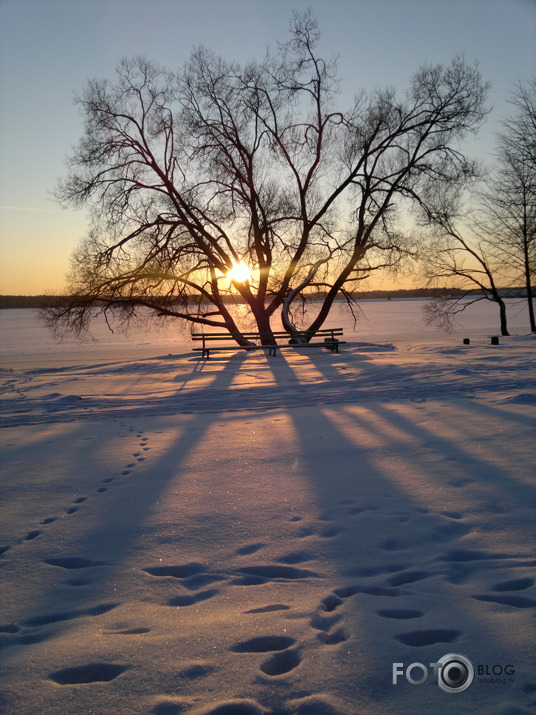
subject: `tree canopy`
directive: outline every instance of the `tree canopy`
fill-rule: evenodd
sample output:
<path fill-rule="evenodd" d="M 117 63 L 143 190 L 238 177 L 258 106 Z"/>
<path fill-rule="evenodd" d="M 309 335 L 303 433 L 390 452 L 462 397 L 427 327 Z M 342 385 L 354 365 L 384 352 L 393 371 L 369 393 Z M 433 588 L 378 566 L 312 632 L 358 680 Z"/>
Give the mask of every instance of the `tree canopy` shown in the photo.
<path fill-rule="evenodd" d="M 289 40 L 263 59 L 242 66 L 222 59 L 205 48 L 196 49 L 180 72 L 166 71 L 144 57 L 121 61 L 114 82 L 92 79 L 77 101 L 85 121 L 83 135 L 69 160 L 69 172 L 57 188 L 58 199 L 66 206 L 89 207 L 90 230 L 72 257 L 68 302 L 48 309 L 47 320 L 58 332 L 86 330 L 98 304 L 100 312 L 116 311 L 127 321 L 143 308 L 154 314 L 179 318 L 198 325 L 227 329 L 240 344 L 247 344 L 228 302 L 232 295 L 245 304 L 259 331 L 269 337 L 274 316 L 280 317 L 286 331 L 295 331 L 296 311 L 311 291 L 323 291 L 324 300 L 302 326 L 311 334 L 323 324 L 336 297 L 348 294 L 375 269 L 395 266 L 415 249 L 411 235 L 400 228 L 405 210 L 429 217 L 437 208 L 437 197 L 457 192 L 477 174 L 475 164 L 459 149 L 462 138 L 477 129 L 486 113 L 486 88 L 477 69 L 456 56 L 449 65 L 425 66 L 416 71 L 404 94 L 390 88 L 358 93 L 350 109 L 340 108 L 336 62 L 318 56 L 319 31 L 315 19 L 308 13 L 294 16 Z M 248 266 L 249 272 L 238 276 L 230 272 L 236 264 Z"/>

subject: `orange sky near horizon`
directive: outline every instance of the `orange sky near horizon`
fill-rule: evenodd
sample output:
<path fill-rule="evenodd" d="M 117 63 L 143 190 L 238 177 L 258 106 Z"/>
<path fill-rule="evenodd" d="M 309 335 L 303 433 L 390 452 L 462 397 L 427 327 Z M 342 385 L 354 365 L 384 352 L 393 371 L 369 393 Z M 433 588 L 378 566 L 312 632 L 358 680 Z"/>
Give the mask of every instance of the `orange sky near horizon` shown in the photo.
<path fill-rule="evenodd" d="M 13 211 L 16 216 L 14 221 L 6 220 L 4 210 L 0 208 L 0 231 L 2 235 L 9 235 L 13 237 L 15 245 L 24 242 L 25 250 L 12 252 L 8 261 L 0 260 L 0 295 L 63 295 L 66 290 L 66 277 L 68 273 L 71 254 L 88 229 L 83 216 L 61 211 L 54 212 L 24 211 Z M 392 275 L 383 275 L 379 273 L 362 283 L 363 290 L 389 290 L 408 289 L 422 286 L 422 282 L 413 275 L 398 275 L 395 280 Z M 4 250 L 2 246 L 0 257 Z"/>

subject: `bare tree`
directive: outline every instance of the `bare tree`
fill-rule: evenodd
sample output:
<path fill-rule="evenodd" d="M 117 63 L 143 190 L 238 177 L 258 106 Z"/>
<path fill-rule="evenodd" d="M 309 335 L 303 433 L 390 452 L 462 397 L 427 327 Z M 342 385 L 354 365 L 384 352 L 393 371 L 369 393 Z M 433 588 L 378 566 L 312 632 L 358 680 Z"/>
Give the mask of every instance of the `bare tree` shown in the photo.
<path fill-rule="evenodd" d="M 515 281 L 521 281 L 526 291 L 531 332 L 536 332 L 536 324 L 533 301 L 533 283 L 536 270 L 536 77 L 532 80 L 518 85 L 513 94 L 512 103 L 517 111 L 513 116 L 503 121 L 503 130 L 498 136 L 495 170 L 491 175 L 481 196 L 482 203 L 480 225 L 480 232 L 486 232 L 488 239 L 503 267 L 503 272 Z"/>
<path fill-rule="evenodd" d="M 486 88 L 477 69 L 458 57 L 449 65 L 422 67 L 415 75 L 402 99 L 392 89 L 359 94 L 349 112 L 337 107 L 338 80 L 334 61 L 323 60 L 316 52 L 319 35 L 315 19 L 308 13 L 294 17 L 290 40 L 260 62 L 240 66 L 227 62 L 204 49 L 195 50 L 183 71 L 171 74 L 143 58 L 121 62 L 115 83 L 92 80 L 78 101 L 85 120 L 84 134 L 70 161 L 70 173 L 57 189 L 58 198 L 66 205 L 90 207 L 91 231 L 73 256 L 68 300 L 46 312 L 47 322 L 58 331 L 85 331 L 95 311 L 116 312 L 126 321 L 143 310 L 229 331 L 239 344 L 248 345 L 229 305 L 233 298 L 245 304 L 259 331 L 272 343 L 272 319 L 279 314 L 288 332 L 295 332 L 296 309 L 314 292 L 323 291 L 323 302 L 305 324 L 309 337 L 322 326 L 337 295 L 349 297 L 359 281 L 381 267 L 395 266 L 412 251 L 411 239 L 398 228 L 398 218 L 407 207 L 425 207 L 438 188 L 463 186 L 475 172 L 474 165 L 458 149 L 459 140 L 476 129 L 487 111 L 484 106 Z M 232 266 L 247 264 L 251 274 L 238 277 Z"/>
<path fill-rule="evenodd" d="M 450 330 L 456 315 L 478 300 L 491 300 L 499 306 L 501 335 L 508 335 L 506 307 L 500 287 L 522 285 L 526 288 L 531 330 L 536 331 L 532 292 L 532 285 L 536 262 L 536 80 L 527 83 L 519 85 L 513 95 L 513 103 L 517 110 L 516 116 L 503 121 L 503 131 L 498 134 L 495 164 L 484 180 L 482 186 L 473 194 L 471 212 L 462 217 L 460 210 L 460 194 L 444 194 L 437 197 L 434 209 L 426 214 L 426 222 L 435 228 L 435 239 L 425 261 L 425 272 L 431 285 L 450 285 L 458 292 L 457 298 L 435 298 L 426 305 L 428 322 L 435 322 Z"/>
<path fill-rule="evenodd" d="M 440 296 L 430 299 L 424 306 L 426 323 L 435 323 L 449 332 L 453 329 L 457 315 L 479 301 L 486 300 L 496 303 L 499 309 L 500 331 L 503 336 L 508 336 L 506 304 L 502 296 L 496 277 L 500 272 L 500 266 L 495 252 L 489 250 L 489 244 L 472 234 L 467 237 L 455 227 L 451 219 L 445 215 L 435 217 L 435 225 L 438 230 L 436 239 L 424 259 L 425 272 L 430 287 L 441 287 L 449 285 L 454 295 Z"/>

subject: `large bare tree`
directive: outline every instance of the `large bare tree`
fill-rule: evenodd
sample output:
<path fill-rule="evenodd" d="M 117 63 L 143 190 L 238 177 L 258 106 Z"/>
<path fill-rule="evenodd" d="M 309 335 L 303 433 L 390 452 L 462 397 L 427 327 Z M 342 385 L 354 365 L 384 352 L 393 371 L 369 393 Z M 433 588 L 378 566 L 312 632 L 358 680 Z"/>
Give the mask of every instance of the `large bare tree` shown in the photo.
<path fill-rule="evenodd" d="M 425 207 L 438 190 L 463 186 L 474 173 L 474 166 L 460 150 L 460 139 L 477 128 L 486 112 L 484 105 L 486 91 L 477 69 L 458 57 L 447 66 L 425 66 L 416 72 L 402 97 L 393 89 L 359 93 L 349 111 L 338 106 L 336 64 L 317 55 L 319 35 L 315 19 L 308 13 L 293 18 L 290 40 L 260 61 L 241 66 L 226 61 L 204 49 L 197 49 L 181 72 L 167 72 L 143 57 L 121 62 L 115 82 L 91 81 L 78 101 L 85 120 L 84 135 L 69 161 L 70 172 L 57 188 L 58 197 L 66 206 L 90 207 L 90 233 L 73 255 L 68 298 L 46 312 L 48 323 L 60 332 L 85 330 L 96 311 L 115 312 L 127 321 L 141 311 L 183 319 L 197 325 L 226 329 L 242 346 L 248 344 L 229 304 L 232 296 L 244 304 L 268 343 L 276 315 L 290 334 L 294 333 L 297 309 L 309 295 L 322 291 L 324 301 L 301 325 L 311 337 L 323 324 L 336 297 L 350 294 L 362 278 L 381 267 L 394 266 L 413 249 L 410 238 L 400 230 L 400 220 L 407 208 Z M 250 276 L 229 271 L 244 264 L 249 267 Z"/>

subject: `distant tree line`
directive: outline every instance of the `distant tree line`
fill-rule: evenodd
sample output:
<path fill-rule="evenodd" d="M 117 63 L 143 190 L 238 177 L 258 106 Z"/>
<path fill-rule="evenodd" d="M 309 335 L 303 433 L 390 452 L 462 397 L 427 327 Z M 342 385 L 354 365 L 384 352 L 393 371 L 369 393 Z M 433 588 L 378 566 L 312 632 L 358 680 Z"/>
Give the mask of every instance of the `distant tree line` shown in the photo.
<path fill-rule="evenodd" d="M 371 290 L 351 293 L 351 297 L 353 301 L 370 300 L 396 300 L 416 298 L 428 298 L 455 299 L 466 296 L 470 298 L 480 295 L 478 290 L 469 291 L 456 288 L 441 287 L 443 288 L 424 288 L 385 290 Z M 69 296 L 31 295 L 0 295 L 0 309 L 45 309 L 51 305 L 68 305 L 70 300 Z M 504 298 L 526 298 L 527 294 L 524 288 L 513 287 L 499 289 L 499 294 Z M 316 293 L 310 292 L 308 296 L 310 302 L 324 301 L 325 293 L 321 292 Z M 243 303 L 240 296 L 225 296 L 226 305 Z M 101 305 L 97 299 L 94 303 L 94 308 Z M 346 302 L 345 298 L 341 297 L 337 302 Z M 532 297 L 536 295 L 536 290 L 532 289 Z"/>
<path fill-rule="evenodd" d="M 0 295 L 0 309 L 28 308 L 39 309 L 45 308 L 50 297 L 42 295 Z M 54 297 L 53 300 L 61 300 L 61 297 Z"/>

